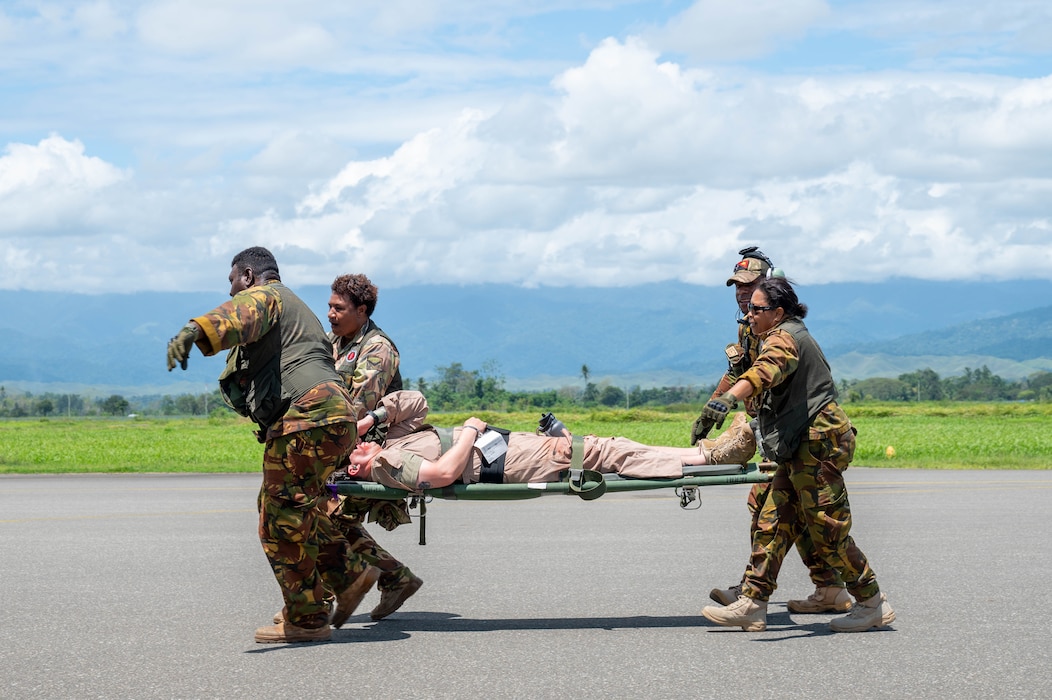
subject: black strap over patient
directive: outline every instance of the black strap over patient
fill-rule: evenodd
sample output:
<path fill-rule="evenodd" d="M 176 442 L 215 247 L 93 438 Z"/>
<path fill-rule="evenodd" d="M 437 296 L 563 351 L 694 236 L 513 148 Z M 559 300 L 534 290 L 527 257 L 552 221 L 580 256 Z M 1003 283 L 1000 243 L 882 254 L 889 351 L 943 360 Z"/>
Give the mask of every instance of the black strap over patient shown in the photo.
<path fill-rule="evenodd" d="M 491 463 L 478 451 L 481 465 L 479 477 L 479 483 L 504 484 L 503 480 L 506 451 L 498 458 Z M 434 431 L 438 435 L 440 442 L 440 449 L 442 454 L 448 451 L 453 445 L 454 428 L 438 428 L 431 426 L 424 426 Z M 488 426 L 486 432 L 493 431 L 502 437 L 506 446 L 509 442 L 511 431 L 492 426 Z M 464 471 L 464 482 L 468 481 L 469 471 Z"/>
<path fill-rule="evenodd" d="M 480 453 L 480 457 L 481 467 L 479 477 L 479 483 L 503 484 L 504 470 L 507 453 L 506 451 L 491 463 Z M 493 431 L 501 435 L 506 445 L 510 442 L 510 431 L 492 426 L 488 426 L 485 432 Z"/>

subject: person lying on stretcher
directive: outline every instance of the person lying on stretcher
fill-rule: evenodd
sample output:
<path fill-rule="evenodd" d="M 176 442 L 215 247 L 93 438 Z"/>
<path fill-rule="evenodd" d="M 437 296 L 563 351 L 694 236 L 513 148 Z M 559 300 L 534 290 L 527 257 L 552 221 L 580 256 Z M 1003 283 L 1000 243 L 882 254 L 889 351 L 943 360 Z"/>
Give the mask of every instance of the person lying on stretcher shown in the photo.
<path fill-rule="evenodd" d="M 739 414 L 728 430 L 714 440 L 702 440 L 696 447 L 684 448 L 645 445 L 622 437 L 598 437 L 591 435 L 573 439 L 564 428 L 561 436 L 505 431 L 499 433 L 477 418 L 469 418 L 444 439 L 442 430 L 425 424 L 428 412 L 426 398 L 417 391 L 398 391 L 384 396 L 378 408 L 358 421 L 358 433 L 363 434 L 375 425 L 387 426 L 387 434 L 383 444 L 360 442 L 350 455 L 346 473 L 350 479 L 374 481 L 389 487 L 416 490 L 444 487 L 455 482 L 527 483 L 560 481 L 570 467 L 574 442 L 582 452 L 581 466 L 585 469 L 643 479 L 682 478 L 684 467 L 708 464 L 744 464 L 755 454 L 755 439 L 745 414 Z M 484 459 L 483 452 L 503 454 L 492 460 Z M 489 443 L 505 442 L 494 449 Z"/>

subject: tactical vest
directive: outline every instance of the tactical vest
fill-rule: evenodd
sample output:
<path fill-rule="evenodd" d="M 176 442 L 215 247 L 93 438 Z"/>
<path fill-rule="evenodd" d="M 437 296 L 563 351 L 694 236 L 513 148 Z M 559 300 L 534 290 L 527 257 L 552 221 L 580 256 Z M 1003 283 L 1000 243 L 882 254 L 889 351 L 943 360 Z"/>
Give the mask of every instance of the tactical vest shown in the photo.
<path fill-rule="evenodd" d="M 788 461 L 796 453 L 810 426 L 822 408 L 839 397 L 826 358 L 800 319 L 792 318 L 780 324 L 779 328 L 790 333 L 794 339 L 798 349 L 799 363 L 794 373 L 788 380 L 764 392 L 759 412 L 760 431 L 765 455 L 778 462 Z"/>
<path fill-rule="evenodd" d="M 374 336 L 378 335 L 387 340 L 397 352 L 397 347 L 393 340 L 376 325 L 370 318 L 365 327 L 365 332 L 358 342 L 338 348 L 341 356 L 345 356 L 353 352 L 356 360 L 362 347 L 365 347 Z M 402 390 L 403 384 L 399 368 L 397 368 L 384 394 L 385 396 L 393 392 Z M 349 391 L 351 385 L 349 375 L 353 374 L 353 370 L 349 374 L 346 384 Z M 335 346 L 338 341 L 337 337 L 330 337 Z"/>
<path fill-rule="evenodd" d="M 291 403 L 322 382 L 339 380 L 333 361 L 331 347 L 319 320 L 303 301 L 281 283 L 268 285 L 276 290 L 281 301 L 281 311 L 273 327 L 258 341 L 233 348 L 227 358 L 227 367 L 220 379 L 220 386 L 227 403 L 240 414 L 249 417 L 264 429 L 276 422 L 286 413 Z"/>

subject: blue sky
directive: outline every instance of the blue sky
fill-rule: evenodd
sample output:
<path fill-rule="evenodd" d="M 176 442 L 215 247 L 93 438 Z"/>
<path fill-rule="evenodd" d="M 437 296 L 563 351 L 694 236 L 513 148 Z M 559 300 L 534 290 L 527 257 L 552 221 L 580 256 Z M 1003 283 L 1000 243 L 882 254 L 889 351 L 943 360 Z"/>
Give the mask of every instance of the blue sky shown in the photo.
<path fill-rule="evenodd" d="M 756 0 L 682 2 L 414 0 L 308 2 L 192 0 L 65 2 L 7 0 L 0 11 L 0 288 L 119 292 L 146 290 L 223 290 L 231 255 L 252 244 L 271 247 L 289 284 L 327 284 L 337 273 L 365 272 L 382 287 L 425 283 L 614 286 L 669 280 L 720 286 L 743 245 L 759 244 L 795 279 L 805 283 L 893 279 L 1052 279 L 1052 6 L 1045 2 Z"/>

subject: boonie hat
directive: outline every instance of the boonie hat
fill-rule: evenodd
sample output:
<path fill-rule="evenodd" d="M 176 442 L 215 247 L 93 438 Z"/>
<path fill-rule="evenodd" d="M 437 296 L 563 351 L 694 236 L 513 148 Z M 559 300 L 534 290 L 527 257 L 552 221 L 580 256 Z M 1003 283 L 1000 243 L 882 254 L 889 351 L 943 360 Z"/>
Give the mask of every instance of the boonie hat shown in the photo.
<path fill-rule="evenodd" d="M 741 250 L 739 254 L 744 256 L 742 260 L 735 264 L 733 273 L 726 281 L 727 286 L 738 284 L 750 284 L 767 275 L 772 266 L 770 260 L 755 245 Z"/>

